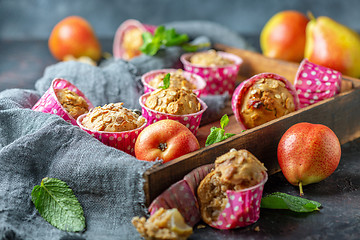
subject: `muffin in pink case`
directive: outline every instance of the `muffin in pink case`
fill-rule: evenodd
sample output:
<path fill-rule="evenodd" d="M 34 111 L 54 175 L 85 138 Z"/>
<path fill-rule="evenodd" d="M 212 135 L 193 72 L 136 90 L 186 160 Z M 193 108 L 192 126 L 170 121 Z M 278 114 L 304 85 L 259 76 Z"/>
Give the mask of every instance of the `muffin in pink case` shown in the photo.
<path fill-rule="evenodd" d="M 206 52 L 192 53 L 183 54 L 180 59 L 184 66 L 184 70 L 188 72 L 194 73 L 200 75 L 206 82 L 206 86 L 202 94 L 205 95 L 212 95 L 223 94 L 227 92 L 231 95 L 234 91 L 237 77 L 240 67 L 243 61 L 241 58 L 233 54 L 219 51 L 210 50 Z"/>
<path fill-rule="evenodd" d="M 292 84 L 282 76 L 272 73 L 262 73 L 254 76 L 249 79 L 242 82 L 236 89 L 232 97 L 232 109 L 238 122 L 243 129 L 247 129 L 252 128 L 295 111 L 300 107 L 298 94 Z"/>
<path fill-rule="evenodd" d="M 260 206 L 263 190 L 268 177 L 264 166 L 256 157 L 246 150 L 238 150 L 232 149 L 227 153 L 217 158 L 214 164 L 205 165 L 195 169 L 188 174 L 180 181 L 174 184 L 154 200 L 149 207 L 149 211 L 152 215 L 160 208 L 170 209 L 177 208 L 191 227 L 197 224 L 201 219 L 210 226 L 219 229 L 230 229 L 247 226 L 256 222 L 260 216 Z"/>
<path fill-rule="evenodd" d="M 340 92 L 342 75 L 340 72 L 332 69 L 315 64 L 311 62 L 304 58 L 298 69 L 295 79 L 294 84 L 296 89 L 299 96 L 301 107 L 307 106 L 325 99 L 330 98 L 334 96 Z"/>
<path fill-rule="evenodd" d="M 55 114 L 61 117 L 68 122 L 74 125 L 78 125 L 76 121 L 77 117 L 87 112 L 94 107 L 92 104 L 78 88 L 67 80 L 58 78 L 53 80 L 50 87 L 32 108 L 32 110 L 37 111 L 48 113 Z"/>
<path fill-rule="evenodd" d="M 231 229 L 239 227 L 244 227 L 254 223 L 260 218 L 260 206 L 264 185 L 267 180 L 267 176 L 266 169 L 260 161 L 256 157 L 246 150 L 239 150 L 231 149 L 229 152 L 217 158 L 215 162 L 215 169 L 208 174 L 201 182 L 197 190 L 197 197 L 199 204 L 201 217 L 204 222 L 213 227 L 219 229 Z"/>
<path fill-rule="evenodd" d="M 107 104 L 101 107 L 97 107 L 93 109 L 88 113 L 80 116 L 77 120 L 79 127 L 106 145 L 116 148 L 134 156 L 134 148 L 136 140 L 141 131 L 147 126 L 147 120 L 143 117 L 130 110 L 123 107 L 123 103 L 110 103 L 112 104 Z"/>
<path fill-rule="evenodd" d="M 183 71 L 180 69 L 161 69 L 157 70 L 154 70 L 146 73 L 140 78 L 144 86 L 144 93 L 151 92 L 157 90 L 159 86 L 163 86 L 163 79 L 166 74 L 170 72 L 170 87 L 185 88 L 192 90 L 199 97 L 206 85 L 206 83 L 204 79 L 198 75 Z"/>
<path fill-rule="evenodd" d="M 151 215 L 155 213 L 159 208 L 170 209 L 174 208 L 178 209 L 184 218 L 186 223 L 193 226 L 201 220 L 200 212 L 199 211 L 199 207 L 196 196 L 196 190 L 201 181 L 213 168 L 214 164 L 208 164 L 195 169 L 188 174 L 181 180 L 171 186 L 155 199 L 151 204 L 148 209 Z"/>
<path fill-rule="evenodd" d="M 207 108 L 207 105 L 190 90 L 173 88 L 166 89 L 160 89 L 156 91 L 142 95 L 139 100 L 140 104 L 142 108 L 142 116 L 146 118 L 149 125 L 160 120 L 167 119 L 175 120 L 185 125 L 195 136 L 199 127 L 202 115 Z"/>
<path fill-rule="evenodd" d="M 156 26 L 143 24 L 138 21 L 133 19 L 130 19 L 123 22 L 118 28 L 115 34 L 113 45 L 113 55 L 115 59 L 122 59 L 129 60 L 137 56 L 141 55 L 140 47 L 143 45 L 142 33 L 147 32 L 154 33 Z"/>

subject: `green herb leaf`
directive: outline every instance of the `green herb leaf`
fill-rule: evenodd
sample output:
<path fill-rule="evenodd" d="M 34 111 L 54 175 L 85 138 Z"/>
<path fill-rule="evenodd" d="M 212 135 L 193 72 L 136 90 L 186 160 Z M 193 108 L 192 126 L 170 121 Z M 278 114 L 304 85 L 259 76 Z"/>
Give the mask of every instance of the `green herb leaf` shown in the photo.
<path fill-rule="evenodd" d="M 197 45 L 192 45 L 188 43 L 189 39 L 188 35 L 184 34 L 178 34 L 174 28 L 167 29 L 163 26 L 159 26 L 155 31 L 153 36 L 148 32 L 144 32 L 142 35 L 143 41 L 143 45 L 139 48 L 142 52 L 148 55 L 153 56 L 160 50 L 162 46 L 166 47 L 175 46 L 180 46 L 186 51 L 195 51 L 201 48 L 210 46 L 210 43 L 205 43 Z"/>
<path fill-rule="evenodd" d="M 159 88 L 165 89 L 169 88 L 170 84 L 170 73 L 168 73 L 164 76 L 163 81 L 163 86 L 159 86 Z"/>
<path fill-rule="evenodd" d="M 75 232 L 82 231 L 85 227 L 85 220 L 83 210 L 81 206 L 73 192 L 66 183 L 58 179 L 54 178 L 44 178 L 42 181 L 40 186 L 36 185 L 33 189 L 31 195 L 32 201 L 42 217 L 52 225 L 58 229 L 70 232 Z"/>
<path fill-rule="evenodd" d="M 226 113 L 225 116 L 224 114 L 220 120 L 220 125 L 222 129 L 223 129 L 227 126 L 229 122 L 229 118 L 228 117 Z"/>
<path fill-rule="evenodd" d="M 314 201 L 299 197 L 286 194 L 287 193 L 276 192 L 262 198 L 261 203 L 261 207 L 263 208 L 276 209 L 286 209 L 297 212 L 311 212 L 317 210 L 318 210 L 321 205 L 319 202 Z"/>
<path fill-rule="evenodd" d="M 205 146 L 208 146 L 214 143 L 220 142 L 230 137 L 235 135 L 236 134 L 229 133 L 225 133 L 224 127 L 225 128 L 229 122 L 229 119 L 226 113 L 225 115 L 223 115 L 220 121 L 220 124 L 221 128 L 213 127 L 210 130 L 210 134 L 209 134 L 205 143 Z"/>

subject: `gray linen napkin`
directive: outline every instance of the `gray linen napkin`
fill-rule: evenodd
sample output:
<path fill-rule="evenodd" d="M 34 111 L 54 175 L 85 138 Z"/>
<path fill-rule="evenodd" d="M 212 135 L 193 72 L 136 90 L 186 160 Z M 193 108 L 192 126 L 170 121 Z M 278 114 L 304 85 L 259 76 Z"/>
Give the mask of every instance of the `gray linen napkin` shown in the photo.
<path fill-rule="evenodd" d="M 138 101 L 139 97 L 142 93 L 142 86 L 139 80 L 141 75 L 147 71 L 155 69 L 172 67 L 177 61 L 182 52 L 179 48 L 174 47 L 161 51 L 156 57 L 142 56 L 128 62 L 120 60 L 108 61 L 100 67 L 96 67 L 77 62 L 62 62 L 46 68 L 43 77 L 37 81 L 35 86 L 36 90 L 12 89 L 0 92 L 0 239 L 139 239 L 140 237 L 131 223 L 132 216 L 145 216 L 147 212 L 144 203 L 143 180 L 142 176 L 146 169 L 152 167 L 154 163 L 141 161 L 121 151 L 106 146 L 79 128 L 66 122 L 58 116 L 39 112 L 35 112 L 30 109 L 47 89 L 54 78 L 64 78 L 76 85 L 89 99 L 96 106 L 112 102 L 122 101 L 127 108 L 140 108 Z M 69 233 L 58 230 L 45 221 L 38 213 L 31 201 L 31 192 L 33 187 L 40 184 L 43 177 L 54 177 L 65 181 L 73 190 L 83 207 L 87 226 L 85 233 Z M 208 100 L 210 104 L 215 106 L 214 112 L 223 106 L 224 96 L 218 96 Z M 242 42 L 241 36 L 238 41 Z"/>

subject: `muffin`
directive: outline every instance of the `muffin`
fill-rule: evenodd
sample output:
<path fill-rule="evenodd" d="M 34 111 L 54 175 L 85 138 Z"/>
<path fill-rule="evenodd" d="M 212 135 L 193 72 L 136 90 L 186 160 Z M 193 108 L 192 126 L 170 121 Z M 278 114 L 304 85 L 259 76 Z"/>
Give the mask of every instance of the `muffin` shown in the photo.
<path fill-rule="evenodd" d="M 201 217 L 203 221 L 213 227 L 221 229 L 227 229 L 249 225 L 257 221 L 259 217 L 259 208 L 262 194 L 263 186 L 267 179 L 266 169 L 260 161 L 256 157 L 246 150 L 238 150 L 232 149 L 227 153 L 217 158 L 215 162 L 215 169 L 210 172 L 201 182 L 197 190 L 197 197 L 199 204 Z"/>
<path fill-rule="evenodd" d="M 217 53 L 215 50 L 212 49 L 205 52 L 200 52 L 195 54 L 190 57 L 190 63 L 196 65 L 206 67 L 219 67 L 234 64 L 234 60 L 228 59 Z"/>
<path fill-rule="evenodd" d="M 74 125 L 77 125 L 77 118 L 81 115 L 88 112 L 89 110 L 93 108 L 93 105 L 77 87 L 65 79 L 58 78 L 53 80 L 49 88 L 32 108 L 32 110 L 41 112 L 54 114 L 59 116 L 68 122 Z"/>
<path fill-rule="evenodd" d="M 206 85 L 206 83 L 204 79 L 198 75 L 183 71 L 182 69 L 160 69 L 154 70 L 146 73 L 140 78 L 144 86 L 144 93 L 146 93 L 158 90 L 160 86 L 163 86 L 163 80 L 166 74 L 170 73 L 170 87 L 181 88 L 192 90 L 195 94 L 199 97 Z"/>
<path fill-rule="evenodd" d="M 234 91 L 237 77 L 239 69 L 243 61 L 241 58 L 233 54 L 219 51 L 210 50 L 206 52 L 191 53 L 183 54 L 180 59 L 184 66 L 185 71 L 192 73 L 197 74 L 203 78 L 206 82 L 206 86 L 202 94 L 207 95 L 215 95 L 228 93 L 230 96 Z"/>
<path fill-rule="evenodd" d="M 164 113 L 176 115 L 182 115 L 195 113 L 201 111 L 201 105 L 196 95 L 190 90 L 186 89 L 182 89 L 171 87 L 167 89 L 160 89 L 156 91 L 152 92 L 145 102 L 145 106 L 153 110 Z"/>
<path fill-rule="evenodd" d="M 115 59 L 121 58 L 119 59 L 129 60 L 142 54 L 139 48 L 143 45 L 142 33 L 147 32 L 154 33 L 156 26 L 149 25 L 143 24 L 138 21 L 133 19 L 129 19 L 122 23 L 116 31 L 113 43 L 113 55 Z"/>
<path fill-rule="evenodd" d="M 91 112 L 84 117 L 82 121 L 82 126 L 91 130 L 99 131 L 114 132 L 121 132 L 133 130 L 142 126 L 145 122 L 145 118 L 141 117 L 136 113 L 128 109 L 123 107 L 123 103 L 111 103 L 103 106 L 94 108 Z"/>
<path fill-rule="evenodd" d="M 135 217 L 132 219 L 132 223 L 140 234 L 146 239 L 157 240 L 157 239 L 176 240 L 184 240 L 188 238 L 193 232 L 192 228 L 184 222 L 184 219 L 180 213 L 176 208 L 172 209 L 165 210 L 164 208 L 161 208 L 153 214 L 147 221 L 145 217 Z"/>
<path fill-rule="evenodd" d="M 146 127 L 147 122 L 145 118 L 130 110 L 124 107 L 123 108 L 123 103 L 110 103 L 101 107 L 97 107 L 90 111 L 89 113 L 81 115 L 77 120 L 79 127 L 106 145 L 119 149 L 134 156 L 134 148 L 136 140 L 141 131 Z"/>
<path fill-rule="evenodd" d="M 63 89 L 56 89 L 54 90 L 57 97 L 60 103 L 71 116 L 75 119 L 76 119 L 81 115 L 87 113 L 89 110 L 89 106 L 83 97 L 79 96 L 78 94 L 68 89 L 69 88 L 65 88 Z"/>
<path fill-rule="evenodd" d="M 196 86 L 192 83 L 187 80 L 183 74 L 183 70 L 179 69 L 174 72 L 170 72 L 170 87 L 178 88 L 182 88 L 192 90 L 196 89 Z M 164 77 L 168 74 L 166 73 L 158 73 L 150 82 L 149 80 L 149 85 L 156 89 L 164 85 L 163 82 Z"/>
<path fill-rule="evenodd" d="M 255 75 L 255 76 L 241 83 L 236 90 L 232 98 L 232 108 L 237 119 L 244 129 L 252 128 L 295 111 L 298 109 L 299 101 L 296 91 L 289 81 L 279 75 L 267 73 Z"/>
<path fill-rule="evenodd" d="M 160 89 L 156 91 L 142 95 L 139 100 L 139 102 L 142 108 L 142 114 L 147 120 L 149 124 L 165 119 L 169 119 L 177 121 L 185 125 L 195 136 L 199 127 L 201 119 L 203 112 L 207 109 L 207 105 L 190 90 L 173 88 L 166 89 Z"/>

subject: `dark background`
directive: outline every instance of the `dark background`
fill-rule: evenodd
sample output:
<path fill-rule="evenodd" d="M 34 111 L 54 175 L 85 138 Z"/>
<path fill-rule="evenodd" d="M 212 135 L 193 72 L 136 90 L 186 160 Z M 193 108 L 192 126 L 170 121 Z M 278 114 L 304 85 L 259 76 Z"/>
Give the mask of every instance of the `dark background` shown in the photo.
<path fill-rule="evenodd" d="M 167 22 L 183 20 L 208 20 L 220 23 L 241 34 L 250 35 L 255 35 L 259 34 L 266 21 L 276 13 L 282 10 L 293 9 L 303 12 L 311 11 L 316 16 L 325 15 L 360 32 L 360 1 L 356 0 L 242 0 L 63 0 L 59 1 L 47 0 L 0 0 L 0 39 L 28 39 L 47 39 L 54 25 L 62 19 L 70 15 L 79 15 L 87 19 L 91 24 L 100 38 L 113 38 L 118 26 L 127 19 L 134 18 L 146 23 L 156 25 Z"/>

